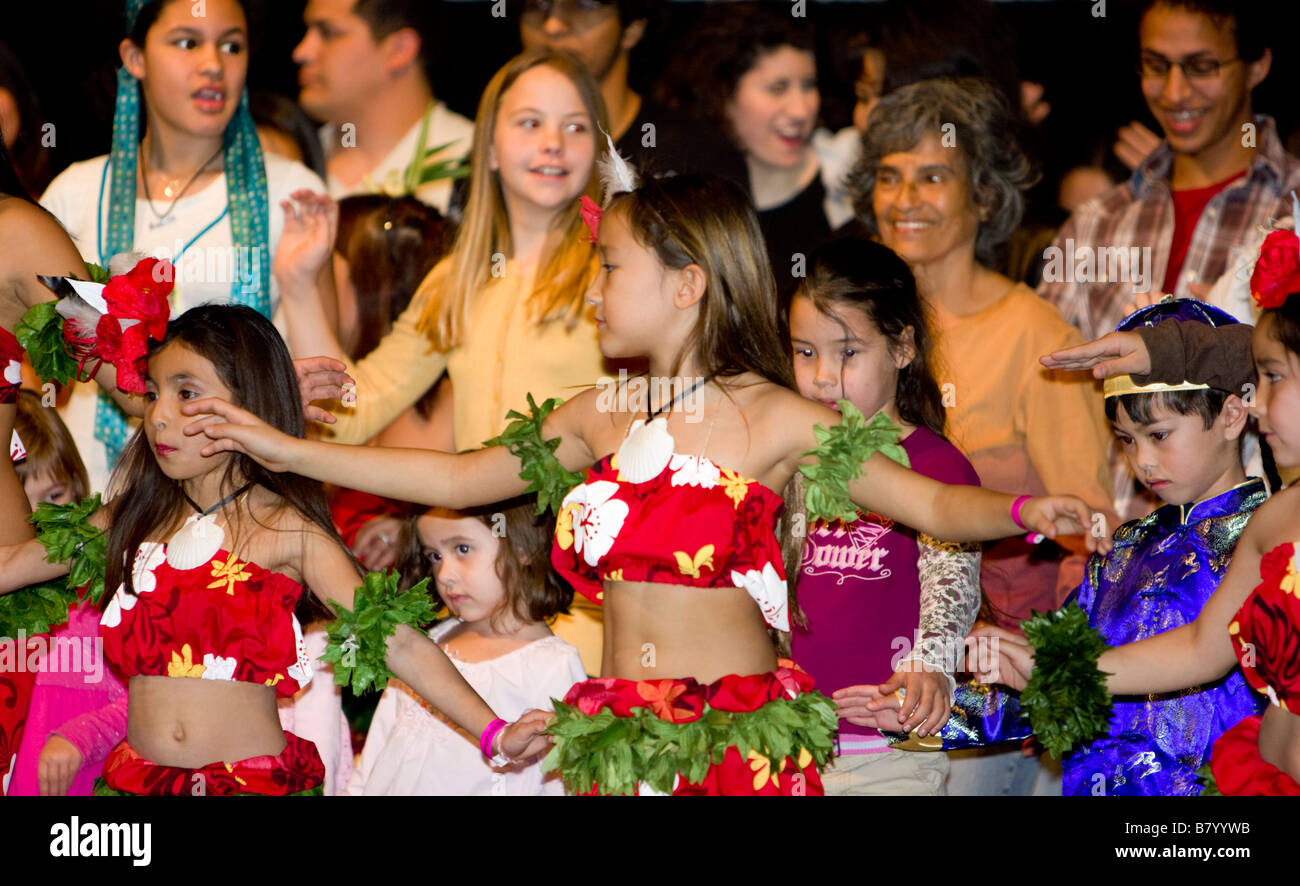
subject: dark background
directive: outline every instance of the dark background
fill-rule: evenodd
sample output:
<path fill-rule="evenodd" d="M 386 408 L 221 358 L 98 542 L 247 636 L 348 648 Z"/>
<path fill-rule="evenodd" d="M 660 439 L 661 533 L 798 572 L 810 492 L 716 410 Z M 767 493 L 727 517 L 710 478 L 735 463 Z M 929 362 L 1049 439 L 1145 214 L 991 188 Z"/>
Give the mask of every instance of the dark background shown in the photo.
<path fill-rule="evenodd" d="M 1141 98 L 1136 71 L 1136 23 L 1132 5 L 1121 0 L 1105 0 L 1105 17 L 1093 17 L 1094 0 L 1043 0 L 996 3 L 1005 24 L 1005 39 L 1023 78 L 1043 83 L 1053 110 L 1036 138 L 1039 159 L 1048 174 L 1085 160 L 1097 143 L 1109 144 L 1118 126 L 1135 118 L 1154 128 Z M 40 102 L 40 119 L 56 124 L 53 174 L 69 163 L 108 152 L 119 43 L 124 29 L 121 0 L 2 0 L 0 36 L 22 60 Z M 472 119 L 482 87 L 499 66 L 519 50 L 516 19 L 492 17 L 492 0 L 429 0 L 440 4 L 441 22 L 432 61 L 435 90 L 452 108 Z M 880 3 L 806 0 L 806 16 L 817 27 L 823 124 L 835 129 L 848 125 L 852 99 L 851 72 L 836 71 L 836 47 L 851 34 L 870 28 L 879 15 Z M 252 40 L 250 86 L 296 95 L 296 70 L 289 54 L 304 32 L 301 15 L 306 0 L 249 0 Z M 1267 3 L 1277 22 L 1272 73 L 1255 94 L 1256 110 L 1276 116 L 1283 139 L 1300 123 L 1300 109 L 1287 88 L 1300 73 L 1292 46 L 1300 39 L 1300 3 Z M 674 48 L 710 2 L 671 2 L 633 57 L 633 84 L 644 90 L 668 65 Z M 767 0 L 774 7 L 791 9 L 792 0 Z"/>

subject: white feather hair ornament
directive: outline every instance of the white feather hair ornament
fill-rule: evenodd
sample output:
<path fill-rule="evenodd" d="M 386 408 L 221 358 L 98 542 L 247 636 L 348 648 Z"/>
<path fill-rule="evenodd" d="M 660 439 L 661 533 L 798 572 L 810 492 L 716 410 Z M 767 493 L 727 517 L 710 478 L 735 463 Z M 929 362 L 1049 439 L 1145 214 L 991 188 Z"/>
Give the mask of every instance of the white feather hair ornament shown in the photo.
<path fill-rule="evenodd" d="M 618 152 L 609 133 L 605 132 L 608 150 L 606 156 L 599 160 L 597 165 L 602 187 L 602 205 L 607 206 L 616 194 L 635 191 L 639 185 L 639 177 L 636 171 L 624 157 Z"/>

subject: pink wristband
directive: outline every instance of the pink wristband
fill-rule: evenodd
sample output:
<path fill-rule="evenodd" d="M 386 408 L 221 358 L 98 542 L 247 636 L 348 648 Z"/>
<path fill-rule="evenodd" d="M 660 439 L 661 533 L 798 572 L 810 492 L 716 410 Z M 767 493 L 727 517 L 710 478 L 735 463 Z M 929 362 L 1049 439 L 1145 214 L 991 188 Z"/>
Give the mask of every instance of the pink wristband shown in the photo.
<path fill-rule="evenodd" d="M 1029 495 L 1020 495 L 1013 503 L 1010 509 L 1010 515 L 1014 523 L 1021 529 L 1028 529 L 1021 520 L 1020 514 L 1023 504 L 1033 497 Z"/>
<path fill-rule="evenodd" d="M 488 725 L 483 732 L 480 738 L 480 746 L 483 756 L 490 758 L 494 755 L 492 748 L 497 734 L 507 726 L 507 722 L 503 719 L 497 718 Z"/>

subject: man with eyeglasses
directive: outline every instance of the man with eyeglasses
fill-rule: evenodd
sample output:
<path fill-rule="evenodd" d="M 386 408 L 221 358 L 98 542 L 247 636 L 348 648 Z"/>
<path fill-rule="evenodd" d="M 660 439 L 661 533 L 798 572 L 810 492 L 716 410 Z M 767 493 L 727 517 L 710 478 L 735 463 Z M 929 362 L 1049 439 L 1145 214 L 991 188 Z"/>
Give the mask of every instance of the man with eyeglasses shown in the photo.
<path fill-rule="evenodd" d="M 326 181 L 330 196 L 337 199 L 354 194 L 382 191 L 393 194 L 410 192 L 446 215 L 451 200 L 452 182 L 446 178 L 419 184 L 417 172 L 425 161 L 457 160 L 470 152 L 474 124 L 436 100 L 423 63 L 431 30 L 432 0 L 308 0 L 303 14 L 308 31 L 292 54 L 299 67 L 300 105 L 323 124 L 321 135 L 326 157 Z M 427 150 L 446 145 L 435 154 Z"/>
<path fill-rule="evenodd" d="M 1115 329 L 1129 305 L 1145 303 L 1165 292 L 1181 297 L 1205 297 L 1211 286 L 1250 244 L 1254 227 L 1290 213 L 1289 191 L 1300 186 L 1300 160 L 1285 152 L 1271 117 L 1253 114 L 1251 92 L 1267 75 L 1271 62 L 1264 6 L 1244 0 L 1149 0 L 1141 15 L 1139 73 L 1142 92 L 1165 140 L 1140 163 L 1128 181 L 1076 209 L 1053 244 L 1076 269 L 1088 250 L 1097 273 L 1056 275 L 1037 290 L 1090 340 Z M 1126 279 L 1105 279 L 1102 260 L 1106 247 L 1150 247 L 1150 263 L 1141 273 L 1119 274 Z M 1153 291 L 1145 294 L 1138 290 L 1143 277 Z"/>
<path fill-rule="evenodd" d="M 694 172 L 720 174 L 744 185 L 748 180 L 741 156 L 720 133 L 703 124 L 689 121 L 634 90 L 629 82 L 630 53 L 644 37 L 652 18 L 660 11 L 662 0 L 524 0 L 519 17 L 520 38 L 525 49 L 542 46 L 571 52 L 581 60 L 599 83 L 606 105 L 616 149 L 644 172 L 661 174 Z"/>

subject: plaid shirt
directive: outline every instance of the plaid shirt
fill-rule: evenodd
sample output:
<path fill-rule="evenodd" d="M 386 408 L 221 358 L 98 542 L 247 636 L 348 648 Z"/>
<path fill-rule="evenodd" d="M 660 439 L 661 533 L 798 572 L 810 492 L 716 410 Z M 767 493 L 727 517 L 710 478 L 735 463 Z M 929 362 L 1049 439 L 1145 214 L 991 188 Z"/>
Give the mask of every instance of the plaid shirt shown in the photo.
<path fill-rule="evenodd" d="M 1075 250 L 1088 249 L 1097 268 L 1090 281 L 1043 280 L 1037 293 L 1055 306 L 1089 341 L 1114 330 L 1138 288 L 1130 273 L 1127 280 L 1107 280 L 1098 251 L 1112 247 L 1151 247 L 1143 275 L 1155 291 L 1163 286 L 1176 222 L 1170 184 L 1174 154 L 1166 141 L 1146 158 L 1128 181 L 1079 207 L 1068 219 L 1053 244 L 1068 265 L 1077 261 L 1065 248 L 1070 239 Z M 1235 266 L 1241 250 L 1252 246 L 1254 228 L 1291 213 L 1289 194 L 1293 188 L 1300 189 L 1300 159 L 1285 152 L 1271 117 L 1256 115 L 1257 148 L 1253 164 L 1247 174 L 1214 196 L 1199 217 L 1173 295 L 1191 298 L 1190 283 L 1212 285 L 1227 270 Z"/>

